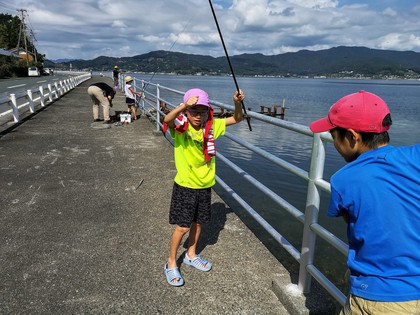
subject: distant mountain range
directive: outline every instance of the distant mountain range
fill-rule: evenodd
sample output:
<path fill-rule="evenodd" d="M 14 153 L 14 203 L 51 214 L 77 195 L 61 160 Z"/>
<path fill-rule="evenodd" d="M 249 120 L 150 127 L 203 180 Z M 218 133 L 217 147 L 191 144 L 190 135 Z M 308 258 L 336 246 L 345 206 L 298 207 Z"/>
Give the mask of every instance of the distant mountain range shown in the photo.
<path fill-rule="evenodd" d="M 64 63 L 71 62 L 75 60 L 78 60 L 76 59 L 58 59 L 54 60 L 50 60 L 54 63 Z"/>
<path fill-rule="evenodd" d="M 304 50 L 292 53 L 286 53 L 277 55 L 249 54 L 236 55 L 230 57 L 236 75 L 249 76 L 327 76 L 370 77 L 374 76 L 420 78 L 420 53 L 409 51 L 396 51 L 372 49 L 364 47 L 347 47 L 341 46 L 324 50 L 314 51 Z M 111 71 L 116 64 L 123 70 L 137 72 L 215 75 L 225 75 L 230 73 L 226 57 L 215 57 L 166 51 L 154 51 L 148 53 L 131 57 L 124 57 L 118 58 L 101 56 L 92 60 L 74 60 L 67 62 L 60 62 L 55 64 L 56 67 L 69 67 L 70 62 L 73 69 L 86 69 L 100 71 Z"/>

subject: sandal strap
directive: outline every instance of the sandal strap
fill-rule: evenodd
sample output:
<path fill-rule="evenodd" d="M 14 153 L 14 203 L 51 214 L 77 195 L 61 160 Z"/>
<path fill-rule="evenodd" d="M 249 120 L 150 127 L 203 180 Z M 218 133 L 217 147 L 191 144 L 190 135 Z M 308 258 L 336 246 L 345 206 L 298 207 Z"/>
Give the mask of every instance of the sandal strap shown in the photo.
<path fill-rule="evenodd" d="M 207 267 L 206 266 L 208 263 L 208 261 L 198 255 L 193 259 L 191 261 L 195 264 L 199 264 L 203 267 Z"/>
<path fill-rule="evenodd" d="M 181 279 L 181 275 L 179 271 L 178 267 L 173 267 L 175 268 L 166 268 L 165 270 L 166 274 L 171 278 L 169 278 L 171 282 L 176 278 Z"/>
<path fill-rule="evenodd" d="M 190 258 L 186 252 L 183 261 L 184 263 L 193 267 L 201 271 L 207 271 L 211 270 L 212 266 L 212 264 L 203 258 L 201 256 L 197 255 L 193 258 Z"/>

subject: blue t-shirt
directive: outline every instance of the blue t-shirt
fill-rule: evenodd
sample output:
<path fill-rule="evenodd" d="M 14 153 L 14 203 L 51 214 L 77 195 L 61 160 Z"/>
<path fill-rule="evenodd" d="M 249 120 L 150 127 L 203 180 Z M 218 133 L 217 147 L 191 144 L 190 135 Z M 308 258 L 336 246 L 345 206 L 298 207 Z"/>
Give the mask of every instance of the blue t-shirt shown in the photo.
<path fill-rule="evenodd" d="M 355 160 L 345 166 L 332 176 L 331 181 L 332 193 L 328 212 L 328 216 L 336 217 L 348 212 L 349 220 L 347 233 L 349 242 L 348 265 L 351 272 L 350 281 L 350 292 L 354 295 L 370 300 L 390 302 L 410 301 L 420 299 L 420 145 L 395 148 L 389 145 L 363 153 Z"/>

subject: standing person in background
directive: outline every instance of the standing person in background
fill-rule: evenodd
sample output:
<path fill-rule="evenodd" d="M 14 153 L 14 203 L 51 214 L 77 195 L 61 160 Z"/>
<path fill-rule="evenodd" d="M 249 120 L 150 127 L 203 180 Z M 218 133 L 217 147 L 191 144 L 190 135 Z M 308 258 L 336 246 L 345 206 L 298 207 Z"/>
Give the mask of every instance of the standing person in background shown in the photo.
<path fill-rule="evenodd" d="M 125 79 L 126 84 L 125 85 L 125 90 L 124 88 L 126 99 L 126 103 L 128 107 L 128 112 L 132 114 L 133 118 L 133 120 L 137 120 L 136 108 L 137 104 L 137 94 L 138 96 L 142 95 L 142 92 L 139 92 L 135 91 L 132 85 L 134 79 L 130 76 L 126 76 Z"/>
<path fill-rule="evenodd" d="M 347 315 L 372 314 L 384 315 L 407 314 L 420 314 L 420 144 L 399 148 L 389 145 L 390 140 L 388 132 L 392 123 L 389 109 L 385 102 L 376 95 L 365 91 L 361 91 L 346 96 L 338 100 L 330 109 L 327 117 L 311 123 L 309 128 L 314 132 L 329 131 L 332 136 L 335 148 L 348 163 L 331 177 L 331 197 L 327 216 L 337 217 L 342 216 L 348 226 L 347 232 L 349 245 L 348 260 L 348 267 L 350 271 L 350 293 L 341 314 Z"/>
<path fill-rule="evenodd" d="M 212 264 L 198 255 L 196 249 L 200 234 L 202 224 L 210 221 L 211 211 L 211 188 L 215 183 L 215 174 L 216 170 L 215 157 L 216 152 L 214 140 L 220 136 L 224 135 L 227 126 L 240 122 L 243 118 L 241 103 L 244 98 L 242 91 L 235 92 L 233 99 L 235 106 L 235 111 L 232 117 L 221 119 L 213 119 L 213 110 L 209 103 L 208 93 L 200 89 L 191 89 L 186 92 L 183 98 L 183 103 L 167 114 L 164 119 L 164 131 L 169 126 L 171 136 L 174 140 L 174 154 L 177 173 L 175 177 L 169 214 L 169 223 L 176 225 L 171 238 L 169 256 L 164 268 L 164 273 L 169 286 L 182 286 L 184 282 L 177 265 L 177 251 L 184 235 L 189 232 L 187 249 L 183 255 L 183 263 L 202 271 L 210 271 Z"/>
<path fill-rule="evenodd" d="M 103 109 L 104 124 L 111 124 L 110 115 L 110 107 L 112 107 L 112 100 L 115 96 L 115 92 L 113 88 L 103 82 L 97 82 L 99 83 L 94 83 L 89 86 L 87 91 L 92 100 L 93 104 L 93 116 L 94 122 L 100 121 L 99 116 L 99 105 L 102 105 Z"/>
<path fill-rule="evenodd" d="M 117 91 L 119 88 L 119 77 L 120 71 L 118 66 L 114 66 L 113 73 L 114 86 L 114 90 Z"/>

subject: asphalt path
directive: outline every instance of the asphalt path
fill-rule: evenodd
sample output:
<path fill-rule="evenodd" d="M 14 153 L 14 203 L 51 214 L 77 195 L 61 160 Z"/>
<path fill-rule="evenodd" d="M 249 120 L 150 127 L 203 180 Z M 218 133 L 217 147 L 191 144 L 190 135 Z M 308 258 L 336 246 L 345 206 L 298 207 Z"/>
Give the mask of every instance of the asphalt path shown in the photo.
<path fill-rule="evenodd" d="M 101 122 L 92 123 L 92 109 L 87 87 L 97 79 L 92 79 L 85 82 L 10 132 L 0 138 L 0 204 L 0 220 L 3 224 L 0 233 L 0 314 L 210 314 L 242 314 L 283 315 L 288 314 L 271 289 L 272 275 L 286 272 L 282 266 L 256 238 L 217 195 L 213 196 L 213 220 L 204 228 L 199 246 L 200 252 L 213 263 L 213 270 L 207 274 L 182 264 L 181 270 L 186 282 L 182 288 L 173 288 L 166 283 L 163 270 L 169 250 L 169 242 L 173 227 L 169 225 L 167 217 L 174 175 L 173 150 L 168 142 L 144 116 L 134 123 L 125 126 L 105 125 Z M 119 91 L 112 110 L 125 110 L 124 95 Z"/>
<path fill-rule="evenodd" d="M 168 211 L 175 172 L 172 147 L 145 115 L 129 125 L 106 125 L 101 122 L 92 123 L 92 105 L 86 89 L 92 82 L 103 81 L 112 84 L 111 78 L 93 78 L 83 83 L 0 137 L 0 314 L 144 314 L 263 315 L 334 314 L 331 308 L 325 312 L 326 298 L 313 290 L 306 296 L 290 289 L 296 288 L 296 277 L 278 261 L 241 219 L 239 208 L 229 206 L 213 190 L 212 197 L 212 220 L 204 226 L 197 251 L 214 264 L 212 270 L 205 273 L 180 263 L 180 269 L 186 284 L 178 289 L 166 283 L 163 267 L 167 259 L 173 226 L 168 224 Z M 126 109 L 124 94 L 118 91 L 112 111 Z M 185 239 L 177 252 L 180 257 L 185 248 Z"/>

